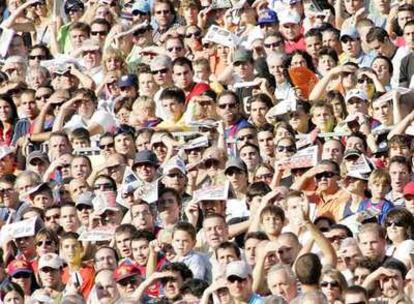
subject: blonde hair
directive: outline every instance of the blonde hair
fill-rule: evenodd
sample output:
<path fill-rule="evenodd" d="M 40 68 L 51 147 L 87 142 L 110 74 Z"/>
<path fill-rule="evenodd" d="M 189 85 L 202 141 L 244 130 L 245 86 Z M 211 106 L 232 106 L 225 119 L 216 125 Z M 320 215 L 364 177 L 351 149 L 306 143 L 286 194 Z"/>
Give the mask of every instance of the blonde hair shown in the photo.
<path fill-rule="evenodd" d="M 391 179 L 389 173 L 384 169 L 376 169 L 370 174 L 368 182 L 369 186 L 370 185 L 377 183 L 386 184 L 388 187 L 391 183 Z"/>
<path fill-rule="evenodd" d="M 121 61 L 121 69 L 120 67 L 121 74 L 126 74 L 127 72 L 127 66 L 125 62 L 125 57 L 122 51 L 118 49 L 116 49 L 112 47 L 108 47 L 108 48 L 104 50 L 103 57 L 102 56 L 103 68 L 104 74 L 106 74 L 110 71 L 108 71 L 106 65 L 106 61 L 112 58 L 114 58 L 120 61 Z"/>
<path fill-rule="evenodd" d="M 150 98 L 145 96 L 141 96 L 136 99 L 133 104 L 132 107 L 133 110 L 145 109 L 146 110 L 151 111 L 151 113 L 155 113 L 155 110 L 156 106 L 154 101 Z"/>

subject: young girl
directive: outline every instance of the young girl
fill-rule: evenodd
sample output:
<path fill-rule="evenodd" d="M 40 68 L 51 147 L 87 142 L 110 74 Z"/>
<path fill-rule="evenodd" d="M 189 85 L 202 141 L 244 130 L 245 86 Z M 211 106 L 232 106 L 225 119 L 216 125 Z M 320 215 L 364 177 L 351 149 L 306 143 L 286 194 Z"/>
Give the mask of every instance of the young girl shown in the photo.
<path fill-rule="evenodd" d="M 386 215 L 391 208 L 393 208 L 393 204 L 389 201 L 385 199 L 385 195 L 390 189 L 391 179 L 387 171 L 383 169 L 375 169 L 371 174 L 368 181 L 368 188 L 373 196 L 369 199 L 366 199 L 362 201 L 358 209 L 358 212 L 373 208 L 379 210 L 378 218 L 380 223 L 383 223 Z"/>

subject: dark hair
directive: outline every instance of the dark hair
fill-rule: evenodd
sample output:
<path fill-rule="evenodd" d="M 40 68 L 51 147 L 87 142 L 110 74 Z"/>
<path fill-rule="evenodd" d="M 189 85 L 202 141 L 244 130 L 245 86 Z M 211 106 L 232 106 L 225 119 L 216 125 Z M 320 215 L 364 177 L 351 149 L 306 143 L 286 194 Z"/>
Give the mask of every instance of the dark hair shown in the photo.
<path fill-rule="evenodd" d="M 71 239 L 76 240 L 82 247 L 82 242 L 81 242 L 78 240 L 79 236 L 80 235 L 74 232 L 63 232 L 60 239 L 60 245 L 62 245 L 64 240 Z"/>
<path fill-rule="evenodd" d="M 100 175 L 99 175 L 94 179 L 93 183 L 94 185 L 96 181 L 101 178 L 106 179 L 110 182 L 112 186 L 114 191 L 116 192 L 117 190 L 117 186 L 115 181 L 111 176 L 102 174 Z"/>
<path fill-rule="evenodd" d="M 397 221 L 402 224 L 406 231 L 405 231 L 407 239 L 413 239 L 414 233 L 414 215 L 405 208 L 401 207 L 395 207 L 388 211 L 384 222 L 387 226 L 387 223 L 394 220 Z"/>
<path fill-rule="evenodd" d="M 344 291 L 343 297 L 344 295 L 344 297 L 349 294 L 353 295 L 362 294 L 366 300 L 367 302 L 368 300 L 368 293 L 366 289 L 358 285 L 348 286 Z"/>
<path fill-rule="evenodd" d="M 322 34 L 320 29 L 318 28 L 312 28 L 310 29 L 305 33 L 304 38 L 315 37 L 316 37 L 320 40 L 322 40 Z"/>
<path fill-rule="evenodd" d="M 226 241 L 224 242 L 223 242 L 217 247 L 215 251 L 216 255 L 217 255 L 219 249 L 233 249 L 236 255 L 236 257 L 240 259 L 241 255 L 240 249 L 239 248 L 234 242 Z"/>
<path fill-rule="evenodd" d="M 383 263 L 382 267 L 399 271 L 401 274 L 403 279 L 404 279 L 408 271 L 407 268 L 404 263 L 394 258 L 389 258 Z"/>
<path fill-rule="evenodd" d="M 261 182 L 255 182 L 249 185 L 247 189 L 246 197 L 246 201 L 249 202 L 256 196 L 263 196 L 270 192 L 272 190 L 269 185 L 264 182 L 260 181 Z"/>
<path fill-rule="evenodd" d="M 164 187 L 166 188 L 162 188 L 159 192 L 158 198 L 159 196 L 159 198 L 166 193 L 171 193 L 176 199 L 178 204 L 181 205 L 181 199 L 180 195 L 177 190 L 173 189 L 174 188 Z"/>
<path fill-rule="evenodd" d="M 70 136 L 72 139 L 85 140 L 89 143 L 91 142 L 90 138 L 90 134 L 88 130 L 86 128 L 80 127 L 82 128 L 77 128 L 72 131 L 70 135 Z"/>
<path fill-rule="evenodd" d="M 123 224 L 122 224 L 115 229 L 115 237 L 120 234 L 124 233 L 128 233 L 132 235 L 136 234 L 137 232 L 137 230 L 135 226 L 131 224 L 125 224 L 127 223 Z"/>
<path fill-rule="evenodd" d="M 345 231 L 346 233 L 347 238 L 353 237 L 353 234 L 351 230 L 346 226 L 342 224 L 334 224 L 330 227 L 331 231 L 333 229 L 339 229 Z"/>
<path fill-rule="evenodd" d="M 321 262 L 319 258 L 316 254 L 310 253 L 306 253 L 298 258 L 295 264 L 295 272 L 298 279 L 302 284 L 309 285 L 318 285 L 321 276 L 322 266 Z"/>
<path fill-rule="evenodd" d="M 367 142 L 367 138 L 366 135 L 359 131 L 358 131 L 351 133 L 348 137 L 348 141 L 349 139 L 349 138 L 354 137 L 361 139 L 364 149 L 365 150 L 369 149 L 368 148 Z"/>
<path fill-rule="evenodd" d="M 321 165 L 329 165 L 333 167 L 334 171 L 337 175 L 340 175 L 340 168 L 337 162 L 333 161 L 334 160 L 324 159 L 326 160 L 322 160 L 318 163 Z"/>
<path fill-rule="evenodd" d="M 96 18 L 98 19 L 94 19 L 90 25 L 91 28 L 93 24 L 96 24 L 105 26 L 109 32 L 111 25 L 106 19 L 102 18 Z"/>
<path fill-rule="evenodd" d="M 151 232 L 146 230 L 140 229 L 141 230 L 137 230 L 133 237 L 131 241 L 145 240 L 149 242 L 150 242 L 155 239 L 156 239 L 155 235 Z"/>
<path fill-rule="evenodd" d="M 7 183 L 13 185 L 14 185 L 16 180 L 16 176 L 12 174 L 7 174 L 0 177 L 0 183 Z"/>
<path fill-rule="evenodd" d="M 366 36 L 366 40 L 369 44 L 370 43 L 376 40 L 377 40 L 381 43 L 384 43 L 387 38 L 389 41 L 389 36 L 386 30 L 382 28 L 378 27 L 372 27 L 368 32 Z"/>
<path fill-rule="evenodd" d="M 184 104 L 186 99 L 185 94 L 183 90 L 176 87 L 168 87 L 170 88 L 165 88 L 162 92 L 159 99 L 161 100 L 166 99 L 173 99 L 180 103 Z"/>
<path fill-rule="evenodd" d="M 95 104 L 97 103 L 97 97 L 94 91 L 90 89 L 86 88 L 78 88 L 80 89 L 76 89 L 73 93 L 73 96 L 80 94 L 85 95 L 85 97 L 89 99 Z"/>
<path fill-rule="evenodd" d="M 411 172 L 411 164 L 409 160 L 406 157 L 397 155 L 397 156 L 392 157 L 390 161 L 389 162 L 389 169 L 391 165 L 391 164 L 395 163 L 407 166 L 408 172 Z"/>
<path fill-rule="evenodd" d="M 273 103 L 271 99 L 267 94 L 260 93 L 255 95 L 254 95 L 249 98 L 250 100 L 250 104 L 252 104 L 254 102 L 261 102 L 265 104 L 268 109 L 272 108 L 273 107 Z"/>
<path fill-rule="evenodd" d="M 338 59 L 339 60 L 337 52 L 333 48 L 325 46 L 321 48 L 319 52 L 319 59 L 322 56 L 328 56 L 332 58 L 335 62 L 336 63 L 338 63 Z"/>
<path fill-rule="evenodd" d="M 193 68 L 192 63 L 188 58 L 184 57 L 178 57 L 180 58 L 176 58 L 172 63 L 172 68 L 173 70 L 176 65 L 181 66 L 183 66 L 188 65 L 191 71 L 193 71 Z M 184 45 L 181 39 L 180 40 L 182 43 Z"/>
<path fill-rule="evenodd" d="M 238 95 L 234 92 L 229 90 L 225 90 L 223 91 L 219 94 L 217 98 L 217 103 L 222 97 L 227 96 L 232 96 L 234 100 L 237 104 L 240 104 L 240 101 Z"/>
<path fill-rule="evenodd" d="M 88 38 L 90 35 L 90 27 L 87 23 L 79 22 L 73 22 L 69 27 L 69 32 L 73 31 L 74 30 L 78 30 L 87 33 Z"/>
<path fill-rule="evenodd" d="M 180 294 L 183 295 L 190 294 L 198 298 L 201 298 L 203 294 L 205 289 L 209 288 L 209 283 L 205 281 L 200 279 L 193 278 L 185 281 L 180 289 Z"/>
<path fill-rule="evenodd" d="M 371 259 L 367 257 L 362 257 L 361 259 L 357 260 L 357 264 L 356 268 L 363 268 L 367 269 L 371 272 L 373 272 L 381 266 L 381 262 Z"/>
<path fill-rule="evenodd" d="M 283 210 L 283 209 L 278 206 L 274 205 L 269 205 L 262 209 L 262 210 L 260 213 L 260 220 L 262 223 L 264 215 L 269 213 L 276 216 L 280 218 L 282 222 L 285 221 L 285 214 Z"/>
<path fill-rule="evenodd" d="M 9 106 L 11 110 L 10 113 L 10 121 L 9 121 L 13 126 L 14 129 L 14 126 L 17 122 L 19 118 L 18 117 L 17 107 L 16 106 L 12 99 L 9 95 L 3 95 L 5 94 L 1 95 L 0 96 L 0 100 L 4 100 Z M 0 120 L 0 127 L 4 128 L 3 124 Z"/>
<path fill-rule="evenodd" d="M 186 264 L 179 262 L 175 262 L 168 264 L 164 265 L 161 269 L 161 271 L 168 271 L 179 272 L 181 276 L 183 281 L 186 281 L 187 279 L 191 279 L 193 278 L 193 274 Z"/>
<path fill-rule="evenodd" d="M 299 55 L 303 57 L 306 62 L 307 68 L 312 71 L 316 73 L 316 71 L 315 67 L 313 63 L 312 57 L 306 52 L 301 50 L 295 50 L 288 56 L 287 61 L 288 66 L 291 67 L 292 60 L 295 55 Z"/>
<path fill-rule="evenodd" d="M 41 49 L 44 53 L 45 51 L 45 60 L 49 60 L 53 59 L 53 56 L 50 51 L 48 47 L 44 44 L 34 44 L 30 49 L 29 53 L 36 49 Z"/>
<path fill-rule="evenodd" d="M 254 232 L 250 232 L 246 234 L 244 238 L 244 240 L 245 244 L 247 240 L 250 239 L 265 240 L 269 240 L 269 238 L 266 233 L 265 233 L 262 231 L 256 231 Z"/>
<path fill-rule="evenodd" d="M 389 58 L 385 56 L 379 55 L 380 56 L 376 56 L 373 60 L 371 64 L 371 68 L 372 68 L 374 61 L 379 60 L 383 60 L 387 62 L 388 68 L 391 75 L 393 74 L 394 68 L 392 62 Z"/>
<path fill-rule="evenodd" d="M 264 124 L 257 129 L 257 133 L 267 131 L 272 133 L 272 135 L 274 131 L 274 127 L 273 125 L 269 123 L 266 123 Z"/>
<path fill-rule="evenodd" d="M 196 235 L 197 233 L 195 228 L 191 223 L 187 222 L 178 222 L 174 227 L 172 235 L 174 236 L 174 234 L 178 231 L 183 231 L 189 234 L 192 240 L 196 241 Z"/>
<path fill-rule="evenodd" d="M 94 260 L 96 263 L 96 259 L 95 257 L 97 252 L 103 249 L 107 249 L 111 250 L 114 254 L 114 256 L 117 263 L 119 260 L 119 256 L 115 248 L 108 245 L 103 245 L 99 247 L 98 247 L 95 252 L 94 255 Z"/>
<path fill-rule="evenodd" d="M 0 297 L 1 301 L 4 301 L 5 296 L 10 292 L 15 291 L 24 299 L 25 297 L 24 291 L 23 290 L 19 284 L 12 282 L 5 282 L 5 284 L 2 284 L 2 285 L 0 289 Z"/>

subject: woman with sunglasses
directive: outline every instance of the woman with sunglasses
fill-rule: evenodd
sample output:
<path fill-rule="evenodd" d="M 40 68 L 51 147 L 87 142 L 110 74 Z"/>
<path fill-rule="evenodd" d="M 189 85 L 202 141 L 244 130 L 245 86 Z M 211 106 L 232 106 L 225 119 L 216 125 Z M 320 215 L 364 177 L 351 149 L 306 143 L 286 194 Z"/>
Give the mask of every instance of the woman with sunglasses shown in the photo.
<path fill-rule="evenodd" d="M 393 256 L 398 254 L 403 249 L 412 241 L 414 234 L 414 217 L 408 210 L 404 208 L 399 207 L 391 209 L 387 214 L 384 223 L 386 230 L 387 239 L 389 240 L 387 251 L 387 256 Z M 405 259 L 408 261 L 402 261 L 410 263 L 408 254 Z"/>
<path fill-rule="evenodd" d="M 185 29 L 184 40 L 185 48 L 189 51 L 186 55 L 187 58 L 194 59 L 198 57 L 200 57 L 200 52 L 201 54 L 203 50 L 203 46 L 201 40 L 201 39 L 203 35 L 202 31 L 198 26 L 194 25 L 190 25 Z"/>
<path fill-rule="evenodd" d="M 36 235 L 35 240 L 37 256 L 39 257 L 47 253 L 57 253 L 58 251 L 58 246 L 59 240 L 57 234 L 53 230 L 46 228 L 42 228 Z"/>
<path fill-rule="evenodd" d="M 345 278 L 339 270 L 330 267 L 322 270 L 322 273 L 320 283 L 321 290 L 328 300 L 327 304 L 337 304 L 342 303 L 342 293 L 347 287 L 347 283 Z"/>
<path fill-rule="evenodd" d="M 284 167 L 283 163 L 290 157 L 296 153 L 296 144 L 294 139 L 289 137 L 284 137 L 276 142 L 275 149 L 276 147 L 275 156 L 275 173 L 274 173 L 271 185 L 274 186 L 279 186 L 281 185 L 289 187 L 293 183 L 293 179 L 292 172 Z"/>
<path fill-rule="evenodd" d="M 60 17 L 52 17 L 51 7 L 49 5 L 53 2 L 48 2 L 45 0 L 38 0 L 32 5 L 34 9 L 33 12 L 35 17 L 34 21 L 36 33 L 36 42 L 39 43 L 48 45 L 51 43 L 53 32 L 56 29 L 60 28 L 62 21 Z M 55 20 L 52 24 L 52 18 L 56 18 L 56 22 Z M 55 26 L 55 29 L 51 28 Z"/>
<path fill-rule="evenodd" d="M 356 88 L 361 90 L 365 92 L 367 95 L 369 100 L 373 100 L 372 99 L 376 92 L 386 92 L 385 88 L 379 80 L 375 72 L 370 68 L 362 68 L 358 70 L 356 74 L 357 80 Z"/>

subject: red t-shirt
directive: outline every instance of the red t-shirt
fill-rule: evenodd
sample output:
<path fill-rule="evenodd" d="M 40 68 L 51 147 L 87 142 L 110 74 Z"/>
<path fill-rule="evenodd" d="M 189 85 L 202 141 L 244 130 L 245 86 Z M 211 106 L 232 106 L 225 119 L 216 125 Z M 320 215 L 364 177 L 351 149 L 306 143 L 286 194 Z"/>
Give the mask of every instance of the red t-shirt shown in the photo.
<path fill-rule="evenodd" d="M 95 271 L 93 267 L 85 264 L 83 265 L 82 265 L 79 271 L 80 274 L 82 279 L 81 292 L 84 298 L 87 299 L 91 290 L 94 285 L 94 283 Z M 71 277 L 68 266 L 67 266 L 63 269 L 62 280 L 65 285 L 69 282 L 69 281 Z"/>

